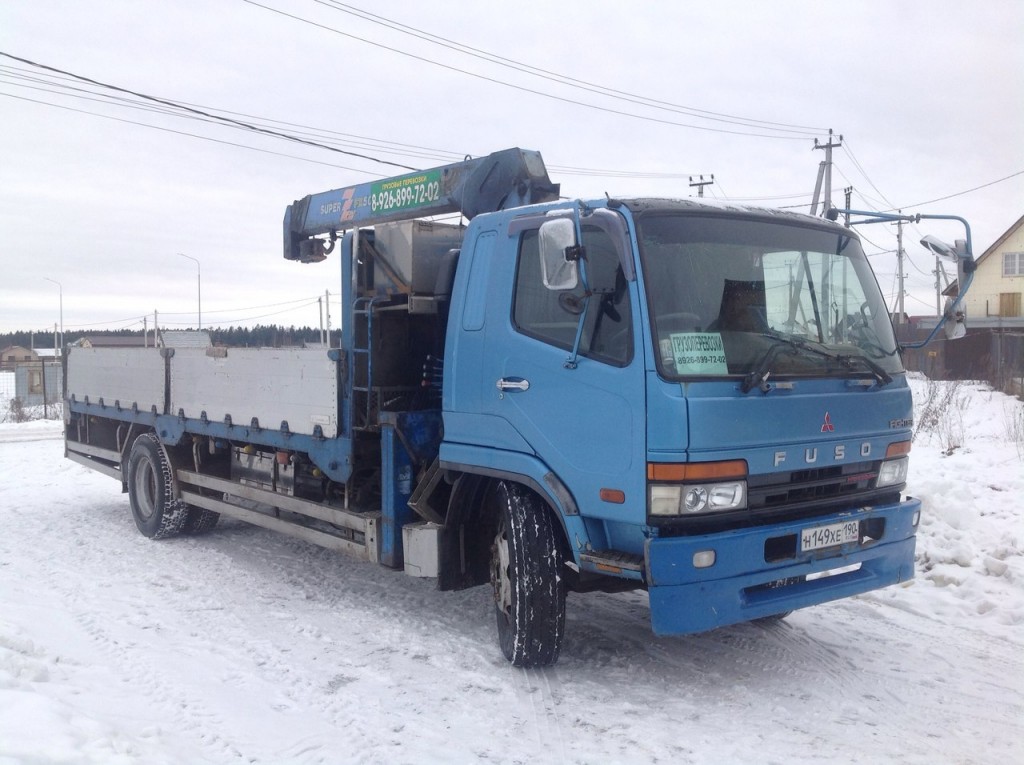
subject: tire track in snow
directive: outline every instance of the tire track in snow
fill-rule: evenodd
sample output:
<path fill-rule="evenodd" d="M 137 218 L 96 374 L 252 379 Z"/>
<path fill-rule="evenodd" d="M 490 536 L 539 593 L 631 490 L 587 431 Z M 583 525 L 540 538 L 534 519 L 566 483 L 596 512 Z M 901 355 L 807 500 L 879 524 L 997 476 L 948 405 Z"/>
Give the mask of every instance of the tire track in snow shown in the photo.
<path fill-rule="evenodd" d="M 177 634 L 158 621 L 148 622 L 151 607 L 145 596 L 149 593 L 130 590 L 134 602 L 100 602 L 94 607 L 85 600 L 77 581 L 83 570 L 95 571 L 93 562 L 85 560 L 96 557 L 90 548 L 103 545 L 101 555 L 110 567 L 107 573 L 112 582 L 135 581 L 134 586 L 146 585 L 145 590 L 173 591 L 177 584 L 162 577 L 145 574 L 140 581 L 137 573 L 130 568 L 132 562 L 137 562 L 137 552 L 119 544 L 120 530 L 115 530 L 117 537 L 109 534 L 110 524 L 103 521 L 107 508 L 84 507 L 80 516 L 70 513 L 62 516 L 75 530 L 74 538 L 89 539 L 90 543 L 60 550 L 50 550 L 38 559 L 36 571 L 44 576 L 47 587 L 57 594 L 92 646 L 103 656 L 114 681 L 133 688 L 154 705 L 140 714 L 145 728 L 172 726 L 178 730 L 190 731 L 214 759 L 243 757 L 243 750 L 218 732 L 223 727 L 223 719 L 205 705 L 201 697 L 189 690 L 186 677 L 174 665 L 174 651 L 182 649 L 181 643 L 162 637 L 161 633 Z M 141 643 L 151 643 L 165 642 L 167 663 L 157 666 L 146 658 L 151 652 L 137 649 Z M 159 605 L 166 608 L 168 599 L 161 598 Z M 110 619 L 112 610 L 117 612 L 117 619 Z M 86 517 L 98 520 L 92 524 Z M 125 593 L 118 585 L 118 594 Z"/>
<path fill-rule="evenodd" d="M 557 690 L 561 685 L 557 667 L 523 669 L 507 666 L 508 680 L 513 688 L 520 707 L 530 709 L 532 718 L 528 726 L 529 732 L 537 743 L 537 750 L 541 752 L 557 752 L 557 762 L 566 763 L 570 762 L 565 746 L 566 738 L 558 711 L 559 701 Z"/>
<path fill-rule="evenodd" d="M 456 689 L 434 701 L 438 673 L 459 678 L 458 667 L 474 646 L 458 641 L 457 633 L 446 630 L 432 601 L 447 596 L 434 590 L 432 585 L 346 558 L 290 538 L 243 526 L 238 531 L 239 538 L 225 541 L 222 551 L 235 567 L 243 569 L 264 587 L 276 587 L 275 600 L 266 604 L 252 630 L 265 630 L 268 617 L 295 655 L 295 663 L 306 672 L 279 680 L 295 703 L 311 708 L 330 723 L 331 728 L 352 731 L 346 738 L 346 760 L 380 761 L 380 750 L 400 749 L 406 739 L 436 743 L 439 752 L 444 749 L 445 720 L 463 704 Z M 485 684 L 465 686 L 469 692 L 493 690 Z M 217 542 L 217 531 L 204 542 Z"/>
<path fill-rule="evenodd" d="M 849 755 L 817 732 L 844 725 L 886 737 L 900 721 L 902 755 L 910 762 L 948 761 L 950 737 L 963 737 L 963 750 L 975 751 L 967 741 L 971 736 L 988 743 L 990 752 L 1001 751 L 1020 734 L 1021 704 L 994 719 L 985 697 L 1007 688 L 1008 678 L 1024 676 L 1018 656 L 997 638 L 958 626 L 953 629 L 908 617 L 903 609 L 878 606 L 854 599 L 807 609 L 780 623 L 735 625 L 704 634 L 661 639 L 634 629 L 638 594 L 624 594 L 592 602 L 583 625 L 572 624 L 569 633 L 590 646 L 584 651 L 570 643 L 562 654 L 600 660 L 608 666 L 607 680 L 613 685 L 620 674 L 634 674 L 635 684 L 678 688 L 679 702 L 690 701 L 677 713 L 700 715 L 702 693 L 742 715 L 751 714 L 750 699 L 763 697 L 774 719 L 785 719 L 793 732 L 826 762 Z M 919 656 L 925 651 L 939 662 L 934 673 L 922 676 Z M 947 650 L 949 638 L 970 649 L 957 655 Z M 1003 658 L 993 666 L 986 666 L 987 653 Z M 580 669 L 580 664 L 571 658 L 572 666 L 559 665 L 564 672 Z"/>
<path fill-rule="evenodd" d="M 295 667 L 319 669 L 324 665 L 306 661 L 309 653 L 320 653 L 323 634 L 318 628 L 289 629 L 295 619 L 279 617 L 284 611 L 295 612 L 290 593 L 279 589 L 267 575 L 254 577 L 217 547 L 243 548 L 254 527 L 228 528 L 219 540 L 214 537 L 155 542 L 137 536 L 125 499 L 84 505 L 60 498 L 42 514 L 23 516 L 38 529 L 31 535 L 52 543 L 39 551 L 35 563 L 48 587 L 75 617 L 80 629 L 123 685 L 130 684 L 178 730 L 190 731 L 216 761 L 244 755 L 246 736 L 224 731 L 224 716 L 216 714 L 220 702 L 211 707 L 191 690 L 188 675 L 207 665 L 205 652 L 238 656 L 237 669 L 222 676 L 224 687 L 243 697 L 260 696 L 278 713 L 288 714 L 290 709 L 330 713 L 324 723 L 348 722 L 328 703 L 307 703 L 314 688 L 327 700 L 338 686 L 330 687 L 333 677 L 297 671 Z M 79 579 L 98 572 L 99 581 L 90 581 L 91 598 L 107 589 L 118 601 L 83 602 Z M 293 666 L 288 660 L 297 636 L 317 645 Z M 162 640 L 173 657 L 173 667 L 145 659 Z M 286 756 L 302 750 L 304 761 L 314 762 L 318 745 L 305 741 Z M 268 631 L 281 639 L 278 646 L 265 639 L 268 613 L 272 624 L 289 628 Z M 62 526 L 61 535 L 47 534 L 50 526 Z M 117 486 L 106 478 L 101 485 L 108 490 Z M 336 761 L 337 755 L 327 754 L 322 762 Z M 293 565 L 304 565 L 300 556 Z"/>

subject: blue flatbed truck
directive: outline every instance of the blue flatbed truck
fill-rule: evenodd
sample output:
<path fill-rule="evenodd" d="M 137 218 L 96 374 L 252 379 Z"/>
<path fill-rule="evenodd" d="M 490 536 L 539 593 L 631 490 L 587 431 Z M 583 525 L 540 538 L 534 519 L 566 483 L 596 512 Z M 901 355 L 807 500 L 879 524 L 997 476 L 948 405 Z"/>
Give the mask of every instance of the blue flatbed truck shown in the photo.
<path fill-rule="evenodd" d="M 537 152 L 509 149 L 486 157 L 304 197 L 288 207 L 284 222 L 285 258 L 315 264 L 340 248 L 343 313 L 340 347 L 303 349 L 176 348 L 70 349 L 66 359 L 66 457 L 120 479 L 139 531 L 153 539 L 209 531 L 224 514 L 416 575 L 434 577 L 442 590 L 491 584 L 500 648 L 517 667 L 555 663 L 562 647 L 567 592 L 645 589 L 655 634 L 687 634 L 749 620 L 778 618 L 793 610 L 912 579 L 920 501 L 904 497 L 912 430 L 911 396 L 888 312 L 857 235 L 849 226 L 796 213 L 683 199 L 562 200 Z M 973 266 L 969 238 L 952 248 L 932 240 L 929 246 L 959 259 L 967 278 Z M 424 219 L 455 211 L 470 221 L 465 226 Z M 957 323 L 955 302 L 941 322 Z"/>

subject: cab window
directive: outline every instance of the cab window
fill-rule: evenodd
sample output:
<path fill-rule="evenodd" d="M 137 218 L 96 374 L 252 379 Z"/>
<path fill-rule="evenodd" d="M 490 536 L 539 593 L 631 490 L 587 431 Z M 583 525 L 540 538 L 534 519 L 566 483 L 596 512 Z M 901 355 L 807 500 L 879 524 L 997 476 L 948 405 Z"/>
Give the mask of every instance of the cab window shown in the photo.
<path fill-rule="evenodd" d="M 580 346 L 580 355 L 623 367 L 631 361 L 633 350 L 632 321 L 628 286 L 614 243 L 605 231 L 593 226 L 583 226 L 583 242 L 589 283 L 603 286 L 588 298 L 583 283 L 571 290 L 558 291 L 547 289 L 542 282 L 537 230 L 526 230 L 521 236 L 518 257 L 515 293 L 513 303 L 513 323 L 518 332 L 571 352 L 585 306 L 586 312 Z"/>

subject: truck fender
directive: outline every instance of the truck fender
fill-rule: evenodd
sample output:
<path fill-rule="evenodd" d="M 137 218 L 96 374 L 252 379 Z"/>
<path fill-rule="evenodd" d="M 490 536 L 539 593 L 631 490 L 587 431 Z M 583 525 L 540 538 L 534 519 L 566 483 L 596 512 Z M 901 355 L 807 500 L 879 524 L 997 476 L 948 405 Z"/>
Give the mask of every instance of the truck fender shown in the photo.
<path fill-rule="evenodd" d="M 487 517 L 483 510 L 492 482 L 499 480 L 511 481 L 527 487 L 542 499 L 558 522 L 567 558 L 578 562 L 578 550 L 586 545 L 588 535 L 573 497 L 561 481 L 540 462 L 526 455 L 517 455 L 535 468 L 529 473 L 442 461 L 441 465 L 454 479 L 440 542 L 440 570 L 438 585 L 440 590 L 461 589 L 489 582 L 490 545 L 494 536 L 496 519 Z"/>

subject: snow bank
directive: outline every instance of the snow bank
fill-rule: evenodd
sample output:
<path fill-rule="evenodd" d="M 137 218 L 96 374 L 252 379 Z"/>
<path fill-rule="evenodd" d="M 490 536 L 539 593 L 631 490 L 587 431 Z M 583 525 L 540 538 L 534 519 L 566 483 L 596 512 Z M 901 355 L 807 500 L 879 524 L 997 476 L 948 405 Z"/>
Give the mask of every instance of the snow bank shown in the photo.
<path fill-rule="evenodd" d="M 939 394 L 956 402 L 962 408 L 941 413 L 943 417 L 962 422 L 962 444 L 952 449 L 935 429 L 917 432 L 912 452 L 909 491 L 924 502 L 917 548 L 918 582 L 946 590 L 948 597 L 929 599 L 929 606 L 950 619 L 972 618 L 1012 627 L 1024 624 L 1024 466 L 1020 444 L 1013 440 L 1012 425 L 1024 404 L 981 383 L 932 382 L 916 375 L 911 381 L 915 396 L 916 421 L 930 389 L 954 390 L 954 395 Z"/>

